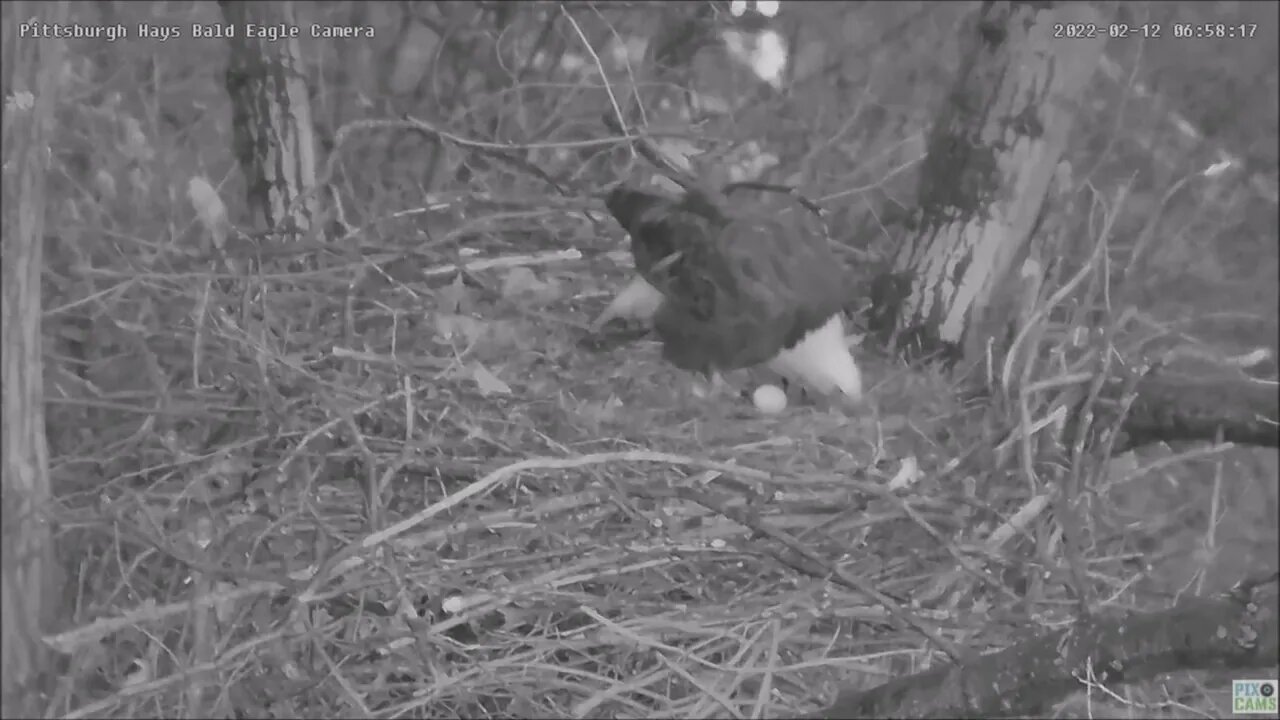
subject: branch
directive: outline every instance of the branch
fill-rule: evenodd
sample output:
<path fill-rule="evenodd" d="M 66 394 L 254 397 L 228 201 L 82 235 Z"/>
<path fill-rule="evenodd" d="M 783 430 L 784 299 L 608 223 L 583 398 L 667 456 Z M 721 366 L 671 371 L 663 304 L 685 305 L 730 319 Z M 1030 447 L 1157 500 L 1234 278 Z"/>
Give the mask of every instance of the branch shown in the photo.
<path fill-rule="evenodd" d="M 897 679 L 868 690 L 843 690 L 829 707 L 808 717 L 822 719 L 877 717 L 921 718 L 930 717 L 993 717 L 1044 714 L 1051 704 L 1090 683 L 1131 683 L 1179 669 L 1233 668 L 1272 668 L 1278 663 L 1280 627 L 1276 593 L 1263 602 L 1252 599 L 1256 585 L 1275 582 L 1273 577 L 1239 584 L 1230 594 L 1211 598 L 1191 597 L 1164 611 L 1153 613 L 1132 613 L 1116 618 L 1095 617 L 1028 642 L 978 658 L 964 665 L 947 665 Z"/>
<path fill-rule="evenodd" d="M 449 275 L 462 270 L 471 272 L 490 269 L 504 269 L 533 266 L 582 259 L 582 253 L 575 248 L 551 251 L 532 254 L 503 256 L 478 259 L 458 264 L 446 264 L 422 270 L 420 274 L 426 277 Z"/>
<path fill-rule="evenodd" d="M 1244 445 L 1280 448 L 1280 392 L 1275 383 L 1252 380 L 1246 377 L 1192 378 L 1157 373 L 1141 380 L 1137 386 L 1137 396 L 1121 426 L 1126 440 L 1116 443 L 1113 454 L 1144 445 L 1163 441 L 1196 440 L 1215 441 L 1220 430 L 1222 440 Z"/>
<path fill-rule="evenodd" d="M 607 113 L 603 115 L 603 122 L 609 130 L 632 142 L 637 152 L 669 179 L 674 182 L 691 195 L 706 197 L 715 197 L 715 193 L 705 187 L 703 182 L 690 170 L 683 169 L 669 157 L 648 137 L 632 134 L 623 129 L 620 120 L 612 114 Z"/>

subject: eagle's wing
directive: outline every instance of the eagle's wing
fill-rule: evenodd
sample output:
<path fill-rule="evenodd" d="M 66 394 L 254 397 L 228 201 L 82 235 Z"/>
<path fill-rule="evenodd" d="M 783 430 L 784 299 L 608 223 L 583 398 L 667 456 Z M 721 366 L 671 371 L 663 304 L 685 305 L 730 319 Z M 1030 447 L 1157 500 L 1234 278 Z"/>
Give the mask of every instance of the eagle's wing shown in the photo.
<path fill-rule="evenodd" d="M 846 268 L 832 250 L 824 226 L 812 213 L 795 203 L 787 204 L 734 221 L 726 233 L 734 241 L 726 245 L 730 254 L 741 256 L 737 261 L 738 273 L 749 278 L 757 278 L 766 283 L 773 303 L 780 308 L 786 308 L 792 321 L 786 331 L 783 343 L 788 348 L 842 310 L 849 292 Z"/>
<path fill-rule="evenodd" d="M 771 359 L 783 347 L 796 312 L 779 272 L 781 265 L 775 243 L 780 239 L 768 224 L 735 221 L 711 228 L 687 241 L 680 260 L 660 269 L 665 276 L 666 300 L 655 317 L 655 328 L 664 344 L 664 356 L 678 367 L 700 370 L 731 370 L 761 364 Z"/>
<path fill-rule="evenodd" d="M 606 204 L 630 235 L 638 272 L 663 294 L 664 300 L 653 321 L 664 346 L 664 356 L 678 367 L 695 371 L 730 370 L 768 362 L 839 312 L 843 297 L 839 267 L 823 236 L 803 226 L 801 215 L 783 213 L 776 217 L 745 213 L 730 217 L 713 206 L 620 187 L 612 192 Z"/>
<path fill-rule="evenodd" d="M 837 391 L 849 401 L 858 401 L 863 392 L 861 371 L 849 350 L 844 333 L 843 309 L 850 295 L 849 274 L 833 251 L 827 237 L 826 227 L 817 216 L 795 203 L 790 203 L 790 208 L 772 216 L 787 227 L 787 237 L 794 239 L 787 249 L 787 259 L 781 271 L 786 276 L 778 285 L 792 290 L 787 303 L 796 313 L 788 324 L 782 350 L 768 363 L 771 368 L 824 395 Z"/>

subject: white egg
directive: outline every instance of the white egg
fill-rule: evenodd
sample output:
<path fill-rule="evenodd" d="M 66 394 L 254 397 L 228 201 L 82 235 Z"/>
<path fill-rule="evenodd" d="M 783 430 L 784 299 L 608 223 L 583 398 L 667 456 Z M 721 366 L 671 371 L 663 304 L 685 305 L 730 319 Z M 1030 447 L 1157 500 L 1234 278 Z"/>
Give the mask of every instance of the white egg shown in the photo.
<path fill-rule="evenodd" d="M 787 406 L 787 397 L 783 390 L 776 385 L 766 384 L 757 388 L 753 393 L 753 401 L 758 410 L 766 414 L 774 414 L 782 411 Z"/>

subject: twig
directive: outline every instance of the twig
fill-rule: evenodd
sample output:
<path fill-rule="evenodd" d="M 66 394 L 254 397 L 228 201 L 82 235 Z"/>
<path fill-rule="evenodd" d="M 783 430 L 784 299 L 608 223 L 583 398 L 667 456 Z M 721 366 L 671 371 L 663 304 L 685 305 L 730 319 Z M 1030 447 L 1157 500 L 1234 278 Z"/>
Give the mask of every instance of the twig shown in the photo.
<path fill-rule="evenodd" d="M 730 182 L 721 188 L 721 192 L 727 195 L 738 189 L 747 189 L 784 194 L 791 196 L 795 201 L 821 219 L 825 219 L 826 214 L 824 210 L 819 204 L 800 193 L 797 187 L 756 181 Z"/>
<path fill-rule="evenodd" d="M 640 155 L 656 167 L 660 172 L 678 185 L 689 194 L 709 198 L 714 197 L 691 171 L 681 168 L 647 137 L 639 135 L 630 135 L 621 127 L 620 119 L 606 113 L 602 118 L 603 122 L 609 130 L 629 138 Z"/>
<path fill-rule="evenodd" d="M 768 479 L 772 476 L 767 473 L 730 464 L 665 453 L 645 451 L 628 451 L 624 452 L 600 453 L 571 458 L 534 458 L 510 464 L 497 469 L 458 492 L 450 495 L 394 525 L 368 535 L 361 541 L 353 543 L 331 557 L 313 577 L 307 588 L 296 597 L 300 608 L 316 598 L 319 590 L 329 576 L 364 562 L 358 554 L 384 544 L 469 499 L 486 493 L 512 477 L 529 470 L 569 469 L 590 465 L 617 462 L 653 462 L 700 467 L 757 479 Z"/>
<path fill-rule="evenodd" d="M 747 509 L 727 506 L 719 502 L 710 494 L 690 488 L 674 488 L 672 492 L 683 499 L 695 502 L 776 541 L 809 563 L 810 567 L 799 565 L 779 553 L 771 553 L 776 559 L 797 570 L 820 577 L 829 577 L 832 581 L 851 589 L 877 602 L 896 620 L 916 631 L 957 662 L 963 658 L 963 654 L 959 648 L 919 621 L 903 608 L 902 603 L 859 578 L 848 574 L 813 551 L 789 534 L 772 527 L 755 513 Z M 814 572 L 820 568 L 820 574 Z"/>
<path fill-rule="evenodd" d="M 583 45 L 594 61 L 620 127 L 624 117 L 622 109 L 613 89 L 600 57 L 577 22 L 562 2 L 559 6 L 560 11 L 573 27 Z"/>
<path fill-rule="evenodd" d="M 422 276 L 431 277 L 454 274 L 459 271 L 476 271 L 500 268 L 508 268 L 549 264 L 557 262 L 578 260 L 583 257 L 582 252 L 574 248 L 533 254 L 504 256 L 482 259 L 460 264 L 447 264 L 428 268 L 422 271 Z"/>

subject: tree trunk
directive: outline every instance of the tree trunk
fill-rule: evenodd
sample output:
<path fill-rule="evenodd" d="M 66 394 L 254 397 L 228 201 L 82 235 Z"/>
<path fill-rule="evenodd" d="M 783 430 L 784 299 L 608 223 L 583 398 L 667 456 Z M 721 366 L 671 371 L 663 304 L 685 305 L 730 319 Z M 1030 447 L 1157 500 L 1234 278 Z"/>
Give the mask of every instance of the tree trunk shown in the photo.
<path fill-rule="evenodd" d="M 237 28 L 237 36 L 230 39 L 231 54 L 225 82 L 232 102 L 236 155 L 246 179 L 249 206 L 268 232 L 309 232 L 316 222 L 316 157 L 310 100 L 298 40 L 291 38 L 276 41 L 246 37 L 244 30 L 249 23 L 264 27 L 298 27 L 292 3 L 220 1 L 226 20 Z"/>
<path fill-rule="evenodd" d="M 1034 251 L 1030 244 L 1075 116 L 1074 108 L 1102 53 L 1104 39 L 1055 39 L 1055 25 L 1101 22 L 1086 3 L 1047 8 L 1045 3 L 986 2 L 982 5 L 955 87 L 932 133 L 919 187 L 917 232 L 898 249 L 890 269 L 873 287 L 875 327 L 915 350 L 979 358 L 991 338 L 1005 338 L 1022 292 L 1009 280 L 1010 270 Z"/>
<path fill-rule="evenodd" d="M 15 43 L 12 72 L 4 117 L 4 175 L 2 328 L 3 340 L 0 370 L 3 380 L 3 475 L 0 532 L 3 536 L 0 567 L 0 664 L 3 687 L 0 714 L 6 717 L 43 716 L 46 703 L 41 694 L 51 658 L 40 637 L 59 619 L 61 588 L 49 524 L 44 514 L 50 494 L 43 400 L 41 329 L 41 278 L 46 186 L 58 83 L 62 72 L 65 43 L 60 38 L 24 42 L 6 36 L 6 44 Z M 67 3 L 59 2 L 38 13 L 41 22 L 65 25 L 68 15 Z M 28 18 L 21 8 L 15 10 L 16 17 Z"/>

